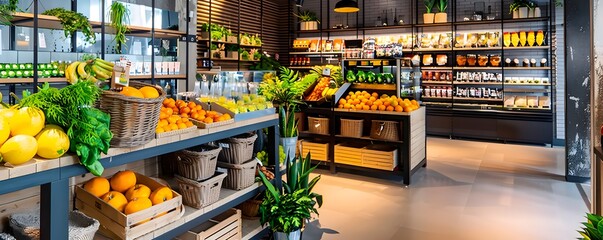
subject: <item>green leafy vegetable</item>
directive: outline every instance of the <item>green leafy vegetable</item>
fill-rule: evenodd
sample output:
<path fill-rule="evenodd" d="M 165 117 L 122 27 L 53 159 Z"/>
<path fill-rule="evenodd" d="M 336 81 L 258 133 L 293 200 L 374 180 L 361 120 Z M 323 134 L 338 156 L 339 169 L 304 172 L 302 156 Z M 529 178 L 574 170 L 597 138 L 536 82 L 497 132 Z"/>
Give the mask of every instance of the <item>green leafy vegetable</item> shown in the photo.
<path fill-rule="evenodd" d="M 96 36 L 94 32 L 92 32 L 92 28 L 87 17 L 80 13 L 79 13 L 61 8 L 54 8 L 41 13 L 44 15 L 54 16 L 59 19 L 64 29 L 65 37 L 72 36 L 76 31 L 80 30 L 83 34 L 86 42 L 93 44 L 96 42 Z"/>
<path fill-rule="evenodd" d="M 104 169 L 102 165 L 99 161 L 101 152 L 107 154 L 113 135 L 109 129 L 110 119 L 109 115 L 93 107 L 101 92 L 101 89 L 97 87 L 90 81 L 81 81 L 61 89 L 51 88 L 47 82 L 40 88 L 38 93 L 34 94 L 24 94 L 24 98 L 18 104 L 24 107 L 36 107 L 44 111 L 46 117 L 47 123 L 58 125 L 67 130 L 67 134 L 71 142 L 70 147 L 70 151 L 75 153 L 79 156 L 81 164 L 85 166 L 91 173 L 97 176 L 101 175 Z"/>

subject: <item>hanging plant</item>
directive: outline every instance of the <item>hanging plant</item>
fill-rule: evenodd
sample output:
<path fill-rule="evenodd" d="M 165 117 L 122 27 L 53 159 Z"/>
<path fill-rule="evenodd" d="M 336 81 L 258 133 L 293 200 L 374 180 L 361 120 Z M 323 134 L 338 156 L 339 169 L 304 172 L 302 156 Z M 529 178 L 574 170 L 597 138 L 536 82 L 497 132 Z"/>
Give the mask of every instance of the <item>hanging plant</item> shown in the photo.
<path fill-rule="evenodd" d="M 117 54 L 121 54 L 121 49 L 126 43 L 127 39 L 125 35 L 129 30 L 126 24 L 129 20 L 129 16 L 130 12 L 125 5 L 119 2 L 115 1 L 111 4 L 110 13 L 110 17 L 111 25 L 115 30 L 115 44 L 114 49 Z"/>
<path fill-rule="evenodd" d="M 0 24 L 5 25 L 12 25 L 11 20 L 13 19 L 13 15 L 16 10 L 17 10 L 18 0 L 8 0 L 6 4 L 4 4 L 0 5 Z"/>
<path fill-rule="evenodd" d="M 94 32 L 92 32 L 92 28 L 87 17 L 79 13 L 61 8 L 55 8 L 46 11 L 41 14 L 45 15 L 54 16 L 58 18 L 63 26 L 64 32 L 66 37 L 72 36 L 77 30 L 81 31 L 84 36 L 84 40 L 93 45 L 96 41 L 96 36 Z"/>

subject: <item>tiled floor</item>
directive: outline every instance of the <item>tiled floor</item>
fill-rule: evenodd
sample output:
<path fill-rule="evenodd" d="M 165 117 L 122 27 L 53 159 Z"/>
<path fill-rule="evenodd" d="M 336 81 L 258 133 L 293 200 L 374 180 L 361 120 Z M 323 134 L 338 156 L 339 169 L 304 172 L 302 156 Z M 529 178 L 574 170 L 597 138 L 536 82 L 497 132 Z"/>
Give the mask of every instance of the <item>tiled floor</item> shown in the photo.
<path fill-rule="evenodd" d="M 577 184 L 564 182 L 564 149 L 505 144 L 463 141 L 434 138 L 428 138 L 428 166 L 415 174 L 409 187 L 390 181 L 342 173 L 332 175 L 326 171 L 319 171 L 324 175 L 315 190 L 324 195 L 325 203 L 319 211 L 321 216 L 304 230 L 304 240 L 327 239 L 354 240 L 432 240 L 504 240 L 545 239 L 549 240 L 574 239 L 578 236 L 576 232 L 585 213 L 588 209 Z M 585 192 L 589 193 L 588 185 Z"/>

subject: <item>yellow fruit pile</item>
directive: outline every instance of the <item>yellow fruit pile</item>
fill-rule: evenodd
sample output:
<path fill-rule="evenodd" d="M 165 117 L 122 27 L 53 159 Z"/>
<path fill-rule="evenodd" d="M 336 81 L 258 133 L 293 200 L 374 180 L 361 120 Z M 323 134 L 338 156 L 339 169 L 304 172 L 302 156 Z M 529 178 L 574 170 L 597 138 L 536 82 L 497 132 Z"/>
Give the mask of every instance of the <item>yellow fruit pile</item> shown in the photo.
<path fill-rule="evenodd" d="M 137 182 L 136 174 L 128 169 L 117 173 L 109 179 L 102 177 L 95 177 L 86 182 L 82 187 L 91 194 L 102 199 L 115 209 L 126 214 L 131 214 L 151 207 L 169 200 L 173 198 L 172 190 L 166 186 L 155 189 L 151 189 L 147 186 Z M 137 224 L 148 221 L 146 220 Z"/>
<path fill-rule="evenodd" d="M 415 100 L 413 100 L 398 98 L 395 96 L 389 96 L 385 94 L 379 96 L 379 94 L 375 92 L 371 94 L 366 91 L 355 91 L 357 92 L 350 91 L 348 95 L 344 98 L 340 99 L 338 103 L 338 108 L 342 109 L 365 110 L 399 112 L 410 112 L 415 110 L 419 108 L 419 103 Z"/>
<path fill-rule="evenodd" d="M 122 91 L 120 91 L 120 94 L 127 96 L 139 98 L 158 98 L 160 95 L 157 89 L 153 87 L 147 86 L 145 86 L 139 89 L 132 87 L 127 86 L 122 88 Z"/>

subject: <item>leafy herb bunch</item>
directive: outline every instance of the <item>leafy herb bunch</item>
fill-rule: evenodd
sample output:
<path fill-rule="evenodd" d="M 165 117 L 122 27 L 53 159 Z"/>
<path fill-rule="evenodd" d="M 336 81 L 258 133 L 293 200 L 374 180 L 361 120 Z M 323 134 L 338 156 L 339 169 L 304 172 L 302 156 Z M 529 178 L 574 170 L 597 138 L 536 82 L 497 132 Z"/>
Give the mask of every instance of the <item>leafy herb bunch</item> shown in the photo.
<path fill-rule="evenodd" d="M 129 20 L 129 16 L 130 12 L 123 3 L 118 2 L 114 1 L 111 6 L 110 11 L 110 15 L 111 25 L 115 30 L 115 39 L 114 37 L 115 44 L 114 48 L 117 54 L 121 54 L 121 49 L 123 45 L 125 45 L 127 40 L 125 35 L 129 30 L 126 24 Z"/>

